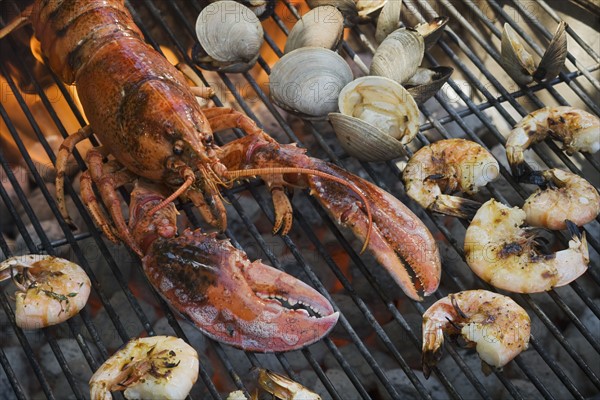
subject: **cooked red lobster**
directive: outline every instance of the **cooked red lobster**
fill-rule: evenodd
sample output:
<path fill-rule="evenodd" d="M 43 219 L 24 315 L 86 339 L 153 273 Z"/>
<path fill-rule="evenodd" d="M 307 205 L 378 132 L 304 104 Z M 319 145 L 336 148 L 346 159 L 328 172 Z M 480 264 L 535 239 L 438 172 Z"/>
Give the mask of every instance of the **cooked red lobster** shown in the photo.
<path fill-rule="evenodd" d="M 308 187 L 338 223 L 351 228 L 411 299 L 420 299 L 419 290 L 428 295 L 436 290 L 440 279 L 440 258 L 434 239 L 423 223 L 397 199 L 374 185 L 330 164 L 307 156 L 294 145 L 280 145 L 257 127 L 251 119 L 233 110 L 224 108 L 201 109 L 194 96 L 207 95 L 207 90 L 189 86 L 183 74 L 144 41 L 122 0 L 37 0 L 18 19 L 0 31 L 0 38 L 21 25 L 31 22 L 48 66 L 66 83 L 75 83 L 86 115 L 90 124 L 66 139 L 57 156 L 57 197 L 60 211 L 68 221 L 63 189 L 66 162 L 76 143 L 94 134 L 102 144 L 102 148 L 90 150 L 86 156 L 88 168 L 81 177 L 81 195 L 98 225 L 110 239 L 123 241 L 145 260 L 152 257 L 145 239 L 131 233 L 137 226 L 128 227 L 121 212 L 121 200 L 116 191 L 119 186 L 142 177 L 171 191 L 150 210 L 145 210 L 151 217 L 164 211 L 178 197 L 191 200 L 198 208 L 206 221 L 222 230 L 226 227 L 226 216 L 220 189 L 243 177 L 260 176 L 271 189 L 276 216 L 275 229 L 286 235 L 292 223 L 291 203 L 282 189 L 288 185 Z M 218 300 L 225 281 L 231 282 L 231 269 L 225 266 L 218 279 L 209 280 L 206 300 L 247 322 L 255 316 L 241 304 L 255 303 L 256 296 L 232 302 Z M 214 243 L 217 239 L 195 232 L 169 242 L 204 249 L 206 255 L 197 250 L 186 252 L 182 262 L 192 266 L 195 257 L 212 257 L 212 249 L 202 245 L 205 240 Z M 252 341 L 254 350 L 266 351 L 270 349 L 267 339 L 253 337 L 251 333 L 237 332 L 244 337 L 232 340 L 228 334 L 200 326 L 208 334 L 222 341 L 244 348 Z M 235 275 L 251 288 L 263 280 L 278 281 L 279 273 L 255 263 L 247 263 L 247 274 Z M 220 147 L 214 141 L 212 132 L 233 127 L 243 128 L 248 136 Z M 188 315 L 193 304 L 178 302 L 158 285 L 157 289 L 180 311 Z M 112 219 L 106 216 L 92 189 L 92 182 L 96 184 Z M 245 256 L 230 246 L 222 245 L 222 257 L 228 252 L 233 258 Z M 310 342 L 302 339 L 294 344 L 279 347 L 279 350 L 293 350 Z M 418 279 L 415 285 L 406 268 L 411 268 Z M 322 299 L 314 292 L 310 295 L 317 304 Z M 180 285 L 190 285 L 181 274 Z M 287 329 L 294 329 L 287 324 L 274 333 Z M 102 158 L 108 155 L 114 157 L 105 163 Z M 255 306 L 261 308 L 268 307 L 259 301 Z M 270 274 L 265 277 L 257 277 L 258 272 Z M 329 329 L 318 329 L 323 336 Z M 167 230 L 175 234 L 173 226 Z"/>

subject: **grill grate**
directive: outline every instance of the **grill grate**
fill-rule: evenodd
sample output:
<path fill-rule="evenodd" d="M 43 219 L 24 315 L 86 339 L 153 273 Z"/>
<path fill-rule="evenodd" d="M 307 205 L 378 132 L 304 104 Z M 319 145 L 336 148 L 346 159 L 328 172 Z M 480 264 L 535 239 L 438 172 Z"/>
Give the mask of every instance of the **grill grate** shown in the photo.
<path fill-rule="evenodd" d="M 361 256 L 316 201 L 302 193 L 294 201 L 320 217 L 338 244 L 334 251 L 296 209 L 292 234 L 273 241 L 260 233 L 247 209 L 248 197 L 269 221 L 273 221 L 272 209 L 260 183 L 250 182 L 224 192 L 232 208 L 231 219 L 249 232 L 247 238 L 230 228 L 225 233 L 237 248 L 257 251 L 256 257 L 264 257 L 272 266 L 285 270 L 285 261 L 272 243 L 283 247 L 303 275 L 340 310 L 304 248 L 309 245 L 354 304 L 372 337 L 368 339 L 349 313 L 342 312 L 336 331 L 342 332 L 350 345 L 327 338 L 321 343 L 291 354 L 278 354 L 270 357 L 237 351 L 210 340 L 192 398 L 221 398 L 223 387 L 243 390 L 248 394 L 253 384 L 246 375 L 248 365 L 279 368 L 293 379 L 304 382 L 299 360 L 312 371 L 331 399 L 349 399 L 349 387 L 341 386 L 322 365 L 322 351 L 335 360 L 358 398 L 399 398 L 406 396 L 393 381 L 387 367 L 368 342 L 376 338 L 396 369 L 401 368 L 418 398 L 436 398 L 410 359 L 421 347 L 420 330 L 410 321 L 410 315 L 421 315 L 429 303 L 455 291 L 489 286 L 478 280 L 472 285 L 465 281 L 463 248 L 455 230 L 464 233 L 466 225 L 427 213 L 408 200 L 396 183 L 402 174 L 394 162 L 379 164 L 359 163 L 345 155 L 318 122 L 303 121 L 308 135 L 300 135 L 268 98 L 253 75 L 245 72 L 242 76 L 270 115 L 258 114 L 242 96 L 235 76 L 219 74 L 220 84 L 225 85 L 240 109 L 262 126 L 272 117 L 278 127 L 266 129 L 280 140 L 307 144 L 309 151 L 373 181 L 408 204 L 442 240 L 444 248 L 442 288 L 424 304 L 396 299 L 372 268 L 369 258 Z M 421 108 L 425 121 L 416 140 L 420 145 L 458 135 L 449 125 L 454 122 L 467 137 L 489 149 L 503 147 L 505 129 L 497 127 L 498 121 L 510 127 L 530 111 L 548 105 L 567 105 L 567 96 L 600 116 L 598 101 L 600 56 L 573 28 L 568 28 L 570 51 L 575 41 L 586 55 L 582 58 L 569 53 L 568 70 L 555 79 L 526 88 L 508 87 L 489 67 L 499 62 L 499 26 L 507 21 L 540 56 L 541 52 L 533 36 L 551 37 L 551 32 L 542 24 L 542 17 L 558 22 L 557 3 L 509 1 L 511 15 L 500 1 L 404 1 L 403 17 L 423 21 L 445 13 L 453 19 L 449 28 L 426 60 L 430 65 L 451 64 L 479 97 L 470 96 L 458 80 L 448 82 L 465 106 L 457 110 L 443 92 Z M 103 241 L 69 181 L 66 188 L 90 233 L 73 233 L 59 214 L 53 197 L 14 124 L 14 111 L 7 109 L 0 103 L 0 114 L 28 170 L 52 212 L 63 236 L 57 239 L 50 238 L 32 206 L 4 151 L 0 151 L 3 178 L 0 190 L 3 205 L 14 220 L 28 252 L 58 253 L 67 245 L 73 257 L 89 274 L 98 307 L 106 312 L 110 326 L 98 325 L 88 307 L 61 328 L 45 328 L 37 339 L 47 345 L 67 385 L 62 389 L 57 388 L 46 364 L 35 349 L 34 336 L 15 327 L 10 295 L 4 290 L 0 298 L 6 325 L 1 327 L 3 337 L 16 336 L 26 361 L 26 374 L 18 374 L 16 362 L 3 343 L 0 347 L 0 363 L 16 398 L 28 398 L 31 385 L 48 398 L 87 397 L 85 385 L 78 381 L 77 370 L 82 363 L 94 372 L 111 351 L 103 333 L 110 328 L 122 343 L 130 339 L 130 324 L 112 302 L 88 252 L 91 242 L 112 274 L 145 335 L 156 334 L 149 311 L 136 296 L 140 291 L 149 293 L 175 334 L 188 340 L 197 340 L 141 277 L 141 289 L 123 273 L 120 255 Z M 512 295 L 539 323 L 533 333 L 529 351 L 516 358 L 508 370 L 483 378 L 469 355 L 453 343 L 446 346 L 445 364 L 432 370 L 449 398 L 468 398 L 471 392 L 485 398 L 496 397 L 497 382 L 513 397 L 519 399 L 532 395 L 516 382 L 528 380 L 535 391 L 533 396 L 551 399 L 568 395 L 580 399 L 600 389 L 599 369 L 567 336 L 554 315 L 559 311 L 570 324 L 599 357 L 598 326 L 588 327 L 573 308 L 586 308 L 599 319 L 598 220 L 585 228 L 591 251 L 590 271 L 567 288 L 538 295 Z M 126 3 L 149 43 L 158 49 L 158 43 L 169 45 L 188 63 L 186 51 L 194 33 L 193 21 L 203 5 L 199 2 L 136 0 Z M 562 167 L 585 176 L 598 188 L 599 157 L 565 154 L 549 140 L 532 148 L 547 167 Z M 32 129 L 51 161 L 55 161 L 54 153 L 6 66 L 0 63 L 0 71 Z M 361 27 L 353 28 L 341 51 L 362 71 L 373 47 Z M 502 184 L 488 184 L 489 194 L 501 202 L 519 204 L 530 192 L 514 180 L 506 168 L 501 167 Z M 62 136 L 68 135 L 58 114 L 29 65 L 18 58 L 15 65 L 25 73 Z M 334 253 L 341 248 L 373 292 L 368 296 L 357 287 L 357 278 L 351 280 Z M 288 0 L 282 0 L 279 11 L 271 17 L 277 28 L 287 35 L 286 18 L 299 18 L 296 8 Z M 345 346 L 353 346 L 380 388 L 377 392 L 347 355 Z M 80 126 L 86 124 L 67 88 L 53 77 Z M 76 339 L 77 355 L 67 354 L 58 342 L 63 336 Z M 13 256 L 8 236 L 1 233 L 0 248 L 4 257 Z M 265 33 L 266 42 L 276 57 L 283 55 L 274 38 Z M 382 322 L 401 329 L 403 341 L 395 341 Z M 456 365 L 471 387 L 470 393 L 457 384 Z M 12 16 L 16 13 L 12 2 L 0 0 L 0 7 Z M 181 206 L 194 226 L 200 225 L 189 205 Z M 22 217 L 7 190 L 13 190 L 26 218 Z M 263 72 L 270 73 L 269 63 L 262 56 L 258 62 Z M 568 242 L 567 236 L 557 232 L 556 237 L 564 247 Z M 489 134 L 479 135 L 473 126 L 482 125 Z M 552 351 L 545 345 L 549 338 L 558 348 Z M 136 262 L 133 275 L 141 276 L 141 267 Z M 558 377 L 563 391 L 553 391 Z M 85 167 L 82 158 L 75 156 L 80 169 Z M 14 38 L 7 38 L 10 47 L 15 48 Z"/>

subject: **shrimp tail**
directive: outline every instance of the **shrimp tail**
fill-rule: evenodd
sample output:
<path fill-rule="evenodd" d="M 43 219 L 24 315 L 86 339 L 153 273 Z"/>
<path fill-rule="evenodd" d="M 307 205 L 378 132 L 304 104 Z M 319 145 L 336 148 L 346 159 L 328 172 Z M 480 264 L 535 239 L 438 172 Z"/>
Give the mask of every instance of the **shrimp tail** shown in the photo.
<path fill-rule="evenodd" d="M 582 238 L 582 234 L 578 227 L 573 221 L 566 219 L 565 222 L 567 228 L 572 237 L 581 240 Z"/>
<path fill-rule="evenodd" d="M 429 208 L 433 211 L 452 216 L 468 220 L 472 220 L 478 209 L 482 206 L 479 202 L 472 200 L 455 196 L 445 195 L 439 195 Z"/>
<path fill-rule="evenodd" d="M 441 324 L 436 324 L 433 328 L 433 330 L 428 331 L 429 325 L 424 318 L 423 326 L 424 332 L 423 331 L 424 338 L 422 352 L 422 368 L 425 378 L 428 379 L 431 373 L 431 369 L 437 365 L 442 356 L 443 352 L 444 336 Z"/>
<path fill-rule="evenodd" d="M 423 351 L 422 356 L 422 369 L 424 377 L 427 379 L 430 377 L 432 368 L 439 362 L 441 358 L 443 353 L 442 348 L 443 350 L 443 345 L 442 345 L 436 349 L 432 349 Z"/>

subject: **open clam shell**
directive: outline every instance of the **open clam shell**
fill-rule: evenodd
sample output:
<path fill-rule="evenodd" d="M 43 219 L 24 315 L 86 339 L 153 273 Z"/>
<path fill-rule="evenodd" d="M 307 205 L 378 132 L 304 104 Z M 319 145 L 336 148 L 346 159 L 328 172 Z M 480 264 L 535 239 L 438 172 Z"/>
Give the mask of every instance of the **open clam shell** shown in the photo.
<path fill-rule="evenodd" d="M 334 50 L 340 42 L 342 37 L 344 26 L 343 22 L 344 18 L 341 12 L 336 8 L 332 6 L 321 6 L 313 9 L 304 15 L 294 26 L 291 30 L 285 45 L 284 52 L 286 54 L 296 49 L 303 47 L 322 47 L 327 49 Z"/>
<path fill-rule="evenodd" d="M 338 96 L 343 87 L 353 80 L 353 76 L 350 67 L 340 55 L 328 49 L 313 47 L 304 47 L 293 51 L 283 56 L 272 68 L 269 85 L 271 98 L 279 107 L 308 119 L 320 119 L 326 117 L 328 113 L 337 110 Z"/>
<path fill-rule="evenodd" d="M 452 67 L 438 66 L 439 67 L 425 68 L 419 68 L 417 71 L 404 85 L 407 90 L 413 97 L 417 104 L 422 104 L 438 92 L 445 83 L 447 82 L 454 70 Z"/>
<path fill-rule="evenodd" d="M 377 43 L 381 43 L 391 33 L 399 28 L 400 28 L 400 19 L 402 4 L 402 0 L 391 0 L 386 2 L 381 11 L 377 20 L 376 31 L 375 36 Z"/>
<path fill-rule="evenodd" d="M 425 51 L 429 50 L 433 45 L 435 45 L 442 35 L 446 25 L 449 21 L 449 17 L 437 17 L 431 21 L 418 24 L 413 28 L 418 32 L 424 37 L 425 41 Z"/>
<path fill-rule="evenodd" d="M 534 80 L 539 81 L 546 79 L 552 79 L 557 75 L 563 67 L 566 59 L 567 53 L 566 23 L 561 21 L 553 38 L 543 56 L 538 66 L 536 67 L 533 57 L 524 47 L 515 31 L 511 28 L 509 24 L 505 23 L 502 35 L 501 50 L 501 64 L 512 79 L 519 84 L 526 85 Z"/>
<path fill-rule="evenodd" d="M 391 33 L 380 45 L 374 55 L 370 69 L 370 74 L 389 78 L 401 84 L 410 78 L 415 73 L 423 58 L 425 49 L 423 36 L 415 31 L 402 28 Z"/>
<path fill-rule="evenodd" d="M 196 47 L 194 51 L 194 60 L 205 69 L 212 69 L 224 72 L 242 72 L 251 68 L 257 61 L 263 41 L 263 28 L 255 14 L 247 7 L 234 1 L 225 0 L 210 4 L 203 9 L 196 22 L 196 32 L 201 48 Z"/>
<path fill-rule="evenodd" d="M 411 95 L 398 83 L 388 78 L 376 76 L 367 76 L 357 79 L 350 83 L 341 91 L 338 102 L 340 112 L 328 114 L 331 122 L 343 148 L 352 156 L 363 161 L 386 161 L 404 155 L 405 151 L 403 145 L 408 143 L 418 134 L 419 122 L 419 111 L 417 105 Z"/>

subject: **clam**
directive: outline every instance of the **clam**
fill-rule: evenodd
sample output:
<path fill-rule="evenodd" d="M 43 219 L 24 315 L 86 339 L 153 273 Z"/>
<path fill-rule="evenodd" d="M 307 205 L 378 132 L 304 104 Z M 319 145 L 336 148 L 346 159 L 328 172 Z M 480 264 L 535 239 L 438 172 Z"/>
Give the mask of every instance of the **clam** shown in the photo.
<path fill-rule="evenodd" d="M 355 80 L 342 89 L 338 101 L 340 112 L 328 114 L 331 122 L 343 148 L 351 155 L 358 159 L 365 161 L 383 161 L 392 159 L 405 154 L 403 145 L 408 143 L 418 134 L 419 124 L 419 111 L 417 105 L 411 95 L 398 83 L 388 78 L 376 76 L 365 76 Z"/>
<path fill-rule="evenodd" d="M 225 0 L 210 4 L 201 11 L 196 22 L 196 32 L 200 46 L 194 49 L 194 60 L 205 69 L 213 69 L 224 72 L 242 72 L 251 68 L 257 61 L 263 41 L 263 28 L 255 14 L 247 7 L 234 1 Z"/>
<path fill-rule="evenodd" d="M 551 79 L 558 75 L 560 71 L 563 67 L 567 56 L 567 43 L 566 30 L 567 24 L 563 21 L 561 21 L 554 36 L 544 54 L 538 66 L 536 67 L 533 57 L 524 47 L 518 38 L 516 33 L 506 22 L 502 33 L 501 52 L 501 64 L 512 79 L 519 84 L 526 85 L 534 80 L 541 81 L 544 79 Z"/>
<path fill-rule="evenodd" d="M 394 31 L 381 43 L 374 55 L 370 69 L 370 74 L 389 78 L 399 83 L 402 83 L 409 79 L 415 73 L 423 58 L 425 49 L 423 36 L 415 31 L 402 28 Z"/>
<path fill-rule="evenodd" d="M 446 26 L 449 21 L 449 17 L 438 17 L 429 22 L 425 22 L 418 24 L 413 28 L 418 32 L 424 37 L 425 41 L 425 50 L 429 50 L 433 45 L 435 45 L 441 36 Z"/>
<path fill-rule="evenodd" d="M 269 85 L 271 98 L 279 107 L 308 119 L 317 119 L 324 118 L 329 113 L 337 110 L 337 99 L 342 88 L 352 81 L 353 77 L 350 67 L 342 57 L 333 51 L 327 49 L 315 47 L 304 47 L 292 51 L 281 58 L 272 68 Z"/>
<path fill-rule="evenodd" d="M 404 86 L 413 97 L 417 104 L 422 104 L 438 92 L 445 83 L 447 82 L 454 70 L 452 67 L 439 66 L 438 67 L 426 68 L 418 68 L 416 73 L 407 81 L 405 82 Z"/>
<path fill-rule="evenodd" d="M 400 19 L 402 4 L 402 0 L 389 0 L 382 8 L 377 21 L 375 36 L 377 43 L 381 43 L 392 32 L 400 27 Z"/>
<path fill-rule="evenodd" d="M 313 9 L 304 15 L 293 27 L 288 37 L 284 50 L 286 54 L 298 48 L 305 47 L 321 47 L 333 50 L 337 47 L 341 40 L 344 27 L 343 22 L 343 15 L 338 9 L 332 6 L 321 6 Z"/>

